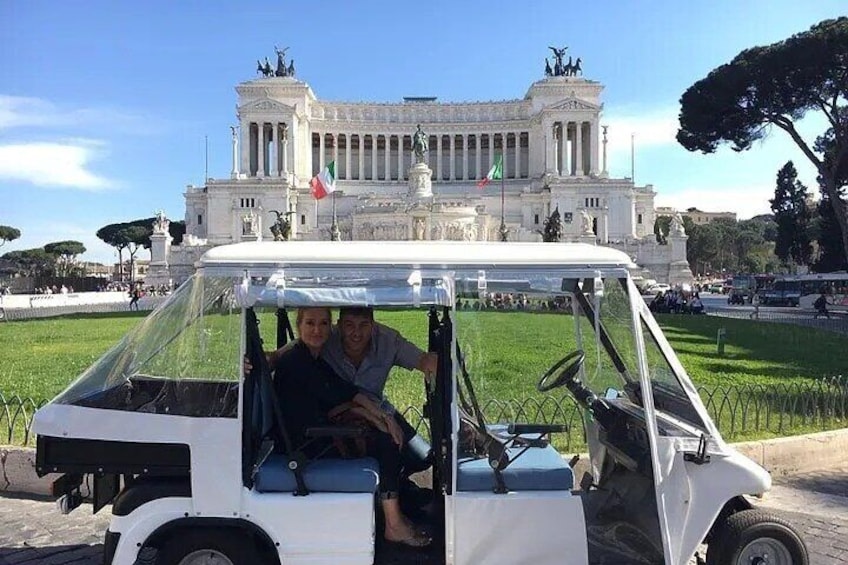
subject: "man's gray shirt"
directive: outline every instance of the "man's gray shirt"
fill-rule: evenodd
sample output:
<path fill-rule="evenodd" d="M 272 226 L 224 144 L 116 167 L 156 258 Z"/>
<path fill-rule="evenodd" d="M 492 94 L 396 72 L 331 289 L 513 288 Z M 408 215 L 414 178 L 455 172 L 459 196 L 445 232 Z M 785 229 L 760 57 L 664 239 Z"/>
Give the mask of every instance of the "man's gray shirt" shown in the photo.
<path fill-rule="evenodd" d="M 321 355 L 340 376 L 356 385 L 382 399 L 385 385 L 392 366 L 398 366 L 411 370 L 416 368 L 424 352 L 393 329 L 378 323 L 374 322 L 368 351 L 358 369 L 344 354 L 340 332 L 337 326 L 333 327 L 329 338 L 322 350 Z"/>

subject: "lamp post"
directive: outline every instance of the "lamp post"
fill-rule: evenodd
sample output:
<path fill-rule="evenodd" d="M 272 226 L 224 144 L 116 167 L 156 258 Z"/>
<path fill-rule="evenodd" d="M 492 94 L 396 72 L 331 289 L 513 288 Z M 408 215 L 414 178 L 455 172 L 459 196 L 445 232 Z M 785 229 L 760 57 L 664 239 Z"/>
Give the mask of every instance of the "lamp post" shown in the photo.
<path fill-rule="evenodd" d="M 336 207 L 336 195 L 335 190 L 332 194 L 332 221 L 330 229 L 330 235 L 331 241 L 340 241 L 340 231 L 337 224 Z"/>

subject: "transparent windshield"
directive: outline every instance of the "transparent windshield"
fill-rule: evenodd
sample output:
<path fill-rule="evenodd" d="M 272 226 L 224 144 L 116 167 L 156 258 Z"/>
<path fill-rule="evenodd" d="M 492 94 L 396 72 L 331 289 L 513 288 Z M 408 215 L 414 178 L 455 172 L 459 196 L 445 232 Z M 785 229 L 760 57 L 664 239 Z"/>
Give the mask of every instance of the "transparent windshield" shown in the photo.
<path fill-rule="evenodd" d="M 233 300 L 234 279 L 227 277 L 205 277 L 196 274 L 180 287 L 167 302 L 144 320 L 116 346 L 87 370 L 53 402 L 103 408 L 197 415 L 219 414 L 234 415 L 234 405 L 223 406 L 221 397 L 229 393 L 240 376 L 240 342 L 241 312 Z"/>

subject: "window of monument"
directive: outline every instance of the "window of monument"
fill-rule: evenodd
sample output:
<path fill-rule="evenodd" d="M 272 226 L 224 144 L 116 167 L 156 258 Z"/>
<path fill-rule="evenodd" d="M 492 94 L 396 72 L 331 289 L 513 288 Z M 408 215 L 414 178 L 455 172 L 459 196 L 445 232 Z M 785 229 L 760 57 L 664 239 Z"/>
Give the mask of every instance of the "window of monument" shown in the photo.
<path fill-rule="evenodd" d="M 534 214 L 534 224 L 539 224 L 539 214 Z"/>
<path fill-rule="evenodd" d="M 643 216 L 641 213 L 637 215 L 637 223 L 641 225 L 643 222 Z"/>

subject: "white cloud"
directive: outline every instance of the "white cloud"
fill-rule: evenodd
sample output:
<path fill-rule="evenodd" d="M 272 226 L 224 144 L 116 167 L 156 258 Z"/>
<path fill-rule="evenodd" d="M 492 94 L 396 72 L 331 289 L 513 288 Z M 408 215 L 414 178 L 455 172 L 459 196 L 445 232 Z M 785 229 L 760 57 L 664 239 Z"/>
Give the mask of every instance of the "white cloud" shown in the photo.
<path fill-rule="evenodd" d="M 42 98 L 4 95 L 0 93 L 0 131 L 16 128 L 29 127 L 49 128 L 59 130 L 70 127 L 77 128 L 83 127 L 98 128 L 108 126 L 109 131 L 145 135 L 160 133 L 165 127 L 161 121 L 126 110 L 110 107 L 64 107 Z"/>
<path fill-rule="evenodd" d="M 602 125 L 608 125 L 608 150 L 611 162 L 619 159 L 629 161 L 631 146 L 631 138 L 637 149 L 676 144 L 676 135 L 679 125 L 676 107 L 668 107 L 639 112 L 622 109 L 606 112 L 602 121 Z"/>
<path fill-rule="evenodd" d="M 0 182 L 4 181 L 27 182 L 37 186 L 49 187 L 72 188 L 86 190 L 101 190 L 115 184 L 90 170 L 89 165 L 103 152 L 103 143 L 81 139 L 76 139 L 63 142 L 23 143 L 0 145 Z"/>

